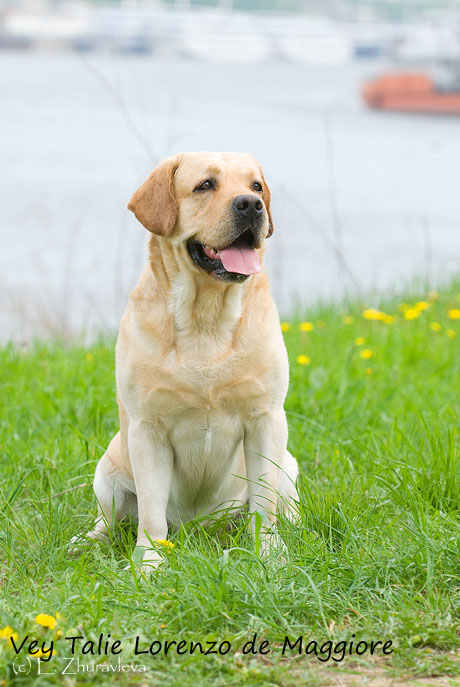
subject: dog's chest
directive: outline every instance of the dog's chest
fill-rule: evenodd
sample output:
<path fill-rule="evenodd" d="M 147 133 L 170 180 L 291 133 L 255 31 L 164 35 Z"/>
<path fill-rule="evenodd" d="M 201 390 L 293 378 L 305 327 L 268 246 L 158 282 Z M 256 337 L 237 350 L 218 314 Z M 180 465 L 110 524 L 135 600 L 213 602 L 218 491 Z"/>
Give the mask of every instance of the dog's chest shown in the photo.
<path fill-rule="evenodd" d="M 258 415 L 264 412 L 269 401 L 269 389 L 263 376 L 256 370 L 251 372 L 239 360 L 230 360 L 212 365 L 194 364 L 190 362 L 177 365 L 170 369 L 164 368 L 146 395 L 144 411 L 150 421 L 158 416 L 168 425 L 183 422 L 189 418 L 198 419 L 203 428 L 209 428 L 217 417 L 219 422 L 226 417 L 239 417 L 242 421 Z"/>
<path fill-rule="evenodd" d="M 263 411 L 266 389 L 263 382 L 252 377 L 235 375 L 238 369 L 221 371 L 212 366 L 195 368 L 191 365 L 184 365 L 182 369 L 175 371 L 173 375 L 165 375 L 164 382 L 169 378 L 169 383 L 151 390 L 148 396 L 148 412 L 154 423 L 159 420 L 167 432 L 169 442 L 174 452 L 174 476 L 170 502 L 171 509 L 176 504 L 177 512 L 187 510 L 187 517 L 192 517 L 219 498 L 223 499 L 222 490 L 229 487 L 230 474 L 244 474 L 244 459 L 243 444 L 246 425 L 252 413 Z M 237 483 L 232 489 L 235 494 L 245 490 L 245 481 L 233 478 Z"/>

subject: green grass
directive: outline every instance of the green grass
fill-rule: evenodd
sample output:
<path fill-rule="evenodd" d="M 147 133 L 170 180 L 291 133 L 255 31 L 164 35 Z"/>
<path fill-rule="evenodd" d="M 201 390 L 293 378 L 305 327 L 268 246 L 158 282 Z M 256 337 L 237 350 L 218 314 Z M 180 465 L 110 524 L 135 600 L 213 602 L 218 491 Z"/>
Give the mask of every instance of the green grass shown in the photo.
<path fill-rule="evenodd" d="M 20 638 L 55 639 L 56 657 L 40 666 L 51 674 L 38 676 L 34 658 L 30 675 L 15 674 L 8 639 L 0 639 L 0 684 L 35 685 L 49 684 L 120 685 L 302 685 L 335 684 L 329 676 L 334 661 L 324 664 L 313 656 L 280 656 L 283 637 L 338 641 L 392 640 L 395 652 L 385 659 L 347 657 L 338 667 L 349 685 L 374 668 L 407 681 L 418 676 L 460 676 L 457 652 L 460 642 L 460 320 L 450 319 L 447 312 L 460 307 L 460 284 L 453 284 L 414 319 L 406 319 L 393 298 L 377 306 L 398 318 L 393 323 L 363 318 L 361 305 L 317 307 L 307 313 L 314 331 L 300 331 L 300 320 L 291 321 L 285 336 L 291 364 L 291 380 L 286 406 L 290 430 L 289 446 L 301 467 L 299 523 L 281 522 L 279 526 L 287 548 L 285 559 L 259 560 L 244 519 L 224 531 L 225 515 L 206 531 L 193 522 L 170 536 L 175 545 L 166 567 L 145 580 L 134 567 L 124 570 L 135 543 L 134 523 L 115 528 L 112 542 L 89 546 L 78 556 L 67 555 L 69 538 L 88 529 L 96 509 L 91 483 L 95 465 L 117 427 L 114 373 L 113 340 L 85 347 L 38 343 L 24 350 L 10 346 L 1 348 L 0 629 L 10 625 Z M 71 647 L 62 637 L 77 634 L 95 640 L 101 631 L 123 641 L 122 663 L 146 664 L 149 673 L 85 673 L 60 675 Z M 133 656 L 134 637 L 138 636 L 143 649 L 155 640 L 230 641 L 232 650 L 226 655 Z M 272 648 L 266 656 L 241 656 L 241 646 L 255 633 Z M 35 621 L 37 613 L 60 614 L 54 630 L 40 627 Z M 105 662 L 105 657 L 80 657 L 80 662 Z M 298 363 L 299 354 L 311 358 L 308 365 Z M 359 356 L 364 349 L 373 352 L 367 360 Z M 412 303 L 428 295 L 403 298 Z M 355 343 L 356 337 L 366 338 L 363 346 Z M 344 314 L 354 321 L 344 325 Z"/>

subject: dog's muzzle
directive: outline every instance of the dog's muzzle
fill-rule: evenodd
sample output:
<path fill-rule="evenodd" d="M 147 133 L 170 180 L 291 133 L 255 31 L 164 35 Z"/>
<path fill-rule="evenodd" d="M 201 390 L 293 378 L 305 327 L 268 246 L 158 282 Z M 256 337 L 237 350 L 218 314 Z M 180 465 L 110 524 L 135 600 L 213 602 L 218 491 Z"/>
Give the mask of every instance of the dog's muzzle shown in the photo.
<path fill-rule="evenodd" d="M 252 246 L 257 249 L 262 245 L 264 224 L 264 204 L 258 196 L 251 194 L 242 194 L 235 197 L 232 203 L 232 209 L 235 219 L 236 226 L 245 237 L 246 240 L 250 240 L 249 233 L 252 234 Z"/>

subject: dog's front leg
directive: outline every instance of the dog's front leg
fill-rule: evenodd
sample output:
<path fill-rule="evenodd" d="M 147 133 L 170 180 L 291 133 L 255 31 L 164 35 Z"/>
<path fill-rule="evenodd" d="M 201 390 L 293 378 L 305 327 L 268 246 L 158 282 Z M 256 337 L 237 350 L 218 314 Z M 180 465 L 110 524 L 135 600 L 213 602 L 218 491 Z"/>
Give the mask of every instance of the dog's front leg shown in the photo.
<path fill-rule="evenodd" d="M 139 519 L 137 547 L 145 549 L 143 559 L 143 567 L 156 567 L 164 560 L 155 548 L 154 540 L 162 540 L 166 539 L 168 527 L 166 513 L 169 498 L 173 467 L 174 453 L 167 439 L 151 424 L 143 421 L 131 422 L 128 429 L 128 446 L 135 483 L 138 503 L 138 515 Z"/>
<path fill-rule="evenodd" d="M 261 518 L 260 537 L 260 549 L 262 555 L 267 555 L 271 545 L 280 543 L 278 535 L 274 533 L 281 469 L 286 451 L 288 431 L 284 408 L 258 417 L 245 427 L 245 434 L 244 445 L 249 497 L 249 506 L 251 517 L 251 527 L 254 535 L 256 531 L 256 513 L 260 514 Z"/>

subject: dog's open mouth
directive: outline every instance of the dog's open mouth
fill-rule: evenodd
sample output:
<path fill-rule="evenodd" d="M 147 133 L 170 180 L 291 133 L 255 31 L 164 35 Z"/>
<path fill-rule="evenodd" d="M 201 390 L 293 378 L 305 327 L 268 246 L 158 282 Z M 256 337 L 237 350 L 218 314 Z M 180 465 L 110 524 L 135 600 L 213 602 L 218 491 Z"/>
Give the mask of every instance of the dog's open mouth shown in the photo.
<path fill-rule="evenodd" d="M 243 282 L 251 275 L 261 271 L 259 256 L 253 245 L 253 239 L 252 232 L 247 231 L 225 248 L 216 249 L 192 239 L 186 244 L 190 256 L 195 265 L 219 279 L 225 281 Z"/>

